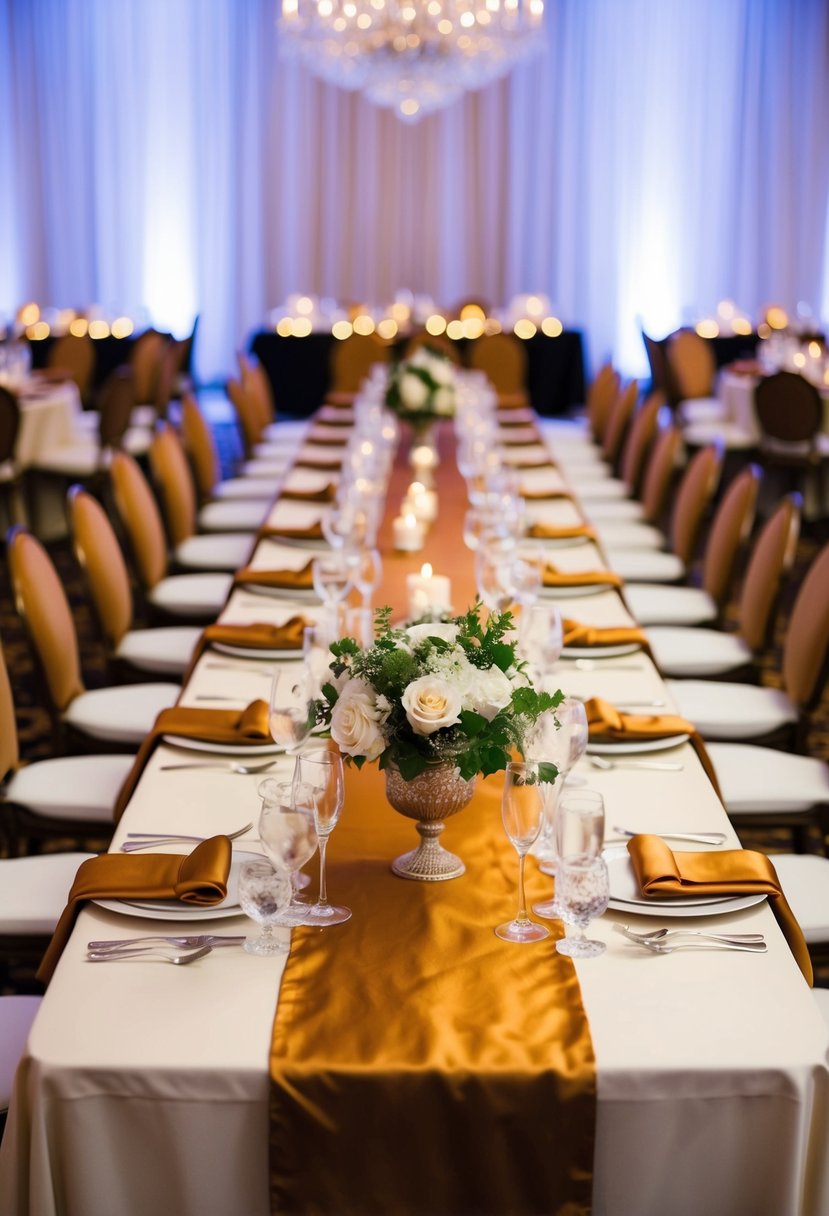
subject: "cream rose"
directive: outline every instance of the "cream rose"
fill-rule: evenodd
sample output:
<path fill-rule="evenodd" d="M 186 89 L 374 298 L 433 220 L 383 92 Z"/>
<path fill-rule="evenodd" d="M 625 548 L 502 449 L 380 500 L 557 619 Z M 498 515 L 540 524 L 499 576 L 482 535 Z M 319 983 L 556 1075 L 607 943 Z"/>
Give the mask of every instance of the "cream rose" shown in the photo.
<path fill-rule="evenodd" d="M 475 711 L 491 722 L 498 712 L 510 703 L 513 689 L 510 680 L 498 667 L 487 669 L 475 669 L 475 674 L 465 698 L 464 707 Z"/>
<path fill-rule="evenodd" d="M 401 401 L 407 409 L 414 411 L 421 409 L 427 402 L 430 390 L 420 376 L 407 372 L 400 379 L 399 392 Z"/>
<path fill-rule="evenodd" d="M 434 675 L 426 675 L 415 680 L 406 688 L 401 701 L 410 725 L 415 733 L 422 736 L 428 736 L 440 729 L 454 725 L 459 721 L 459 715 L 462 705 L 460 692 L 441 677 Z"/>
<path fill-rule="evenodd" d="M 434 394 L 433 401 L 435 412 L 442 415 L 451 415 L 454 410 L 454 395 L 451 389 L 447 387 L 441 387 L 436 390 Z"/>
<path fill-rule="evenodd" d="M 456 642 L 459 629 L 458 625 L 448 622 L 432 622 L 409 626 L 406 631 L 408 638 L 413 646 L 418 644 L 430 637 L 437 637 L 450 643 Z"/>
<path fill-rule="evenodd" d="M 342 751 L 351 756 L 364 756 L 369 762 L 377 759 L 384 750 L 385 742 L 380 725 L 387 715 L 377 703 L 373 690 L 363 680 L 353 679 L 346 684 L 333 708 L 331 716 L 331 736 Z"/>

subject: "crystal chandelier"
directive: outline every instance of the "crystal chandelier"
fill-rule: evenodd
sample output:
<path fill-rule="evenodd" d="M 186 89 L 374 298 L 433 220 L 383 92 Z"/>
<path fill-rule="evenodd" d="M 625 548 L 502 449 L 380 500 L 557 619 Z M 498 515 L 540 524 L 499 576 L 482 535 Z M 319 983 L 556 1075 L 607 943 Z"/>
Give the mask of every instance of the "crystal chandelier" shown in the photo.
<path fill-rule="evenodd" d="M 521 59 L 536 51 L 543 43 L 542 31 L 544 0 L 281 0 L 282 13 L 279 25 L 283 52 L 297 54 L 317 76 L 344 88 L 361 90 L 370 102 L 390 108 L 404 121 L 413 122 L 453 101 L 466 91 L 481 88 L 509 71 Z"/>

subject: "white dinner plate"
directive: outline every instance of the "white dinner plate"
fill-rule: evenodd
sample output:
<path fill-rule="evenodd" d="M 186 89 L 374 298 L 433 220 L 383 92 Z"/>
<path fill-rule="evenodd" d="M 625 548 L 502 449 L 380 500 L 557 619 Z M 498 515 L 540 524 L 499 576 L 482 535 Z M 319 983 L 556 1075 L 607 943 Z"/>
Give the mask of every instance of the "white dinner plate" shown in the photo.
<path fill-rule="evenodd" d="M 238 875 L 241 864 L 245 861 L 262 858 L 260 854 L 238 852 L 233 854 L 228 879 L 226 898 L 220 903 L 208 906 L 185 904 L 177 900 L 121 900 L 99 899 L 91 901 L 106 910 L 129 916 L 165 920 L 205 920 L 225 918 L 243 915 L 239 905 L 238 888 Z"/>
<path fill-rule="evenodd" d="M 170 745 L 183 750 L 205 752 L 236 757 L 247 757 L 266 756 L 280 754 L 285 750 L 281 745 L 274 742 L 259 744 L 243 745 L 223 744 L 194 739 L 184 738 L 168 734 L 163 736 L 163 741 Z"/>
<path fill-rule="evenodd" d="M 320 603 L 319 597 L 313 588 L 280 587 L 272 587 L 246 583 L 242 585 L 245 591 L 251 594 L 273 599 L 290 599 L 306 602 Z"/>
<path fill-rule="evenodd" d="M 528 545 L 537 545 L 547 549 L 554 548 L 565 548 L 574 547 L 585 544 L 594 539 L 586 535 L 580 535 L 568 537 L 536 537 L 528 534 L 522 540 Z"/>
<path fill-rule="evenodd" d="M 587 748 L 588 754 L 605 755 L 609 756 L 663 751 L 668 750 L 687 742 L 690 736 L 686 733 L 673 736 L 652 739 L 618 742 L 608 742 L 602 743 L 589 741 Z"/>
<path fill-rule="evenodd" d="M 635 653 L 641 649 L 640 643 L 628 643 L 604 646 L 577 647 L 564 647 L 560 657 L 565 660 L 572 659 L 594 659 L 599 660 L 620 657 Z"/>
<path fill-rule="evenodd" d="M 629 854 L 624 846 L 615 846 L 604 851 L 610 878 L 610 897 L 609 908 L 632 915 L 651 915 L 659 918 L 673 917 L 711 916 L 742 910 L 762 902 L 767 896 L 759 894 L 743 896 L 701 896 L 696 898 L 692 896 L 660 899 L 643 897 L 640 892 Z"/>
<path fill-rule="evenodd" d="M 248 648 L 222 643 L 212 642 L 210 648 L 220 653 L 249 660 L 262 659 L 260 660 L 301 659 L 303 655 L 303 649 L 276 649 Z"/>
<path fill-rule="evenodd" d="M 618 589 L 609 584 L 600 583 L 569 587 L 548 587 L 542 586 L 539 593 L 542 597 L 555 599 L 566 598 L 575 598 L 591 596 L 607 592 L 613 592 Z"/>

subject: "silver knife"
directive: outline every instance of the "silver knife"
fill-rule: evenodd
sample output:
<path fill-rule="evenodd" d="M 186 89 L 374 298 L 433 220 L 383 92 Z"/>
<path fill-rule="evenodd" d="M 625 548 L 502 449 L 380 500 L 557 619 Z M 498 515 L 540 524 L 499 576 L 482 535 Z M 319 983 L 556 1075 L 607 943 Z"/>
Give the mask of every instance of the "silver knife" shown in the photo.
<path fill-rule="evenodd" d="M 209 945 L 214 948 L 224 946 L 238 945 L 246 941 L 246 936 L 198 935 L 155 935 L 150 935 L 129 939 L 113 939 L 87 942 L 88 950 L 115 952 L 149 943 L 164 943 L 176 946 L 196 948 Z"/>

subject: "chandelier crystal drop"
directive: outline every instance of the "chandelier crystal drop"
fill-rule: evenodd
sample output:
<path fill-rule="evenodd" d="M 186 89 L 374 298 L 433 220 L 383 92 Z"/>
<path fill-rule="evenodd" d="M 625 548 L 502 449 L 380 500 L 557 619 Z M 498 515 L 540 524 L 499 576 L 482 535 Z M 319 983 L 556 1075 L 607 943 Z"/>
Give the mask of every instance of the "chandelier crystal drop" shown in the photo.
<path fill-rule="evenodd" d="M 281 0 L 280 36 L 282 53 L 296 55 L 320 78 L 346 89 L 360 90 L 372 103 L 392 109 L 404 121 L 413 122 L 455 100 L 466 91 L 479 89 L 507 73 L 520 60 L 539 50 L 543 44 L 543 0 Z"/>

